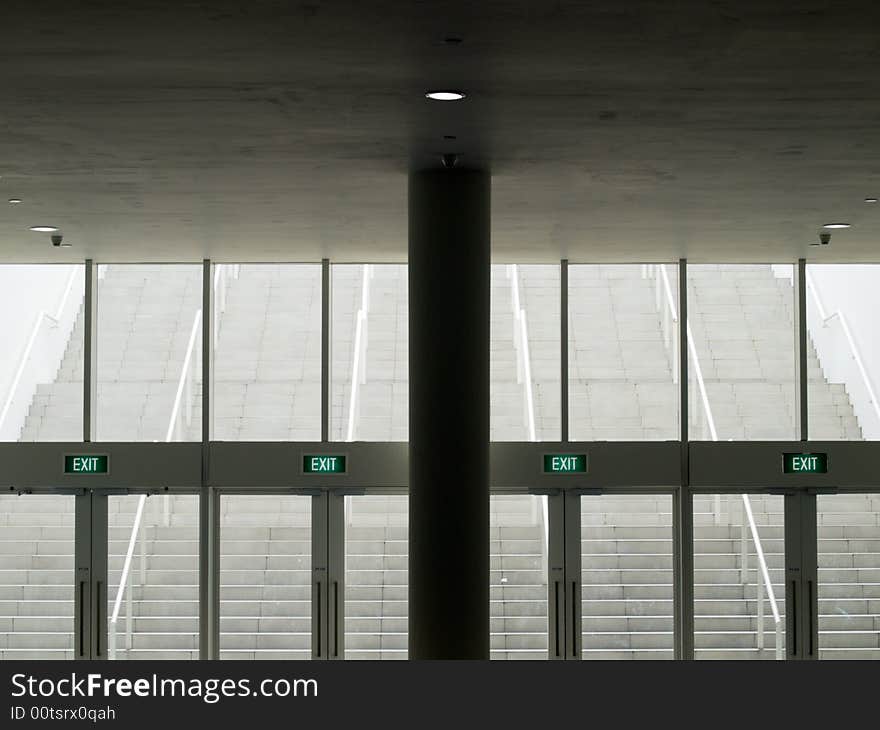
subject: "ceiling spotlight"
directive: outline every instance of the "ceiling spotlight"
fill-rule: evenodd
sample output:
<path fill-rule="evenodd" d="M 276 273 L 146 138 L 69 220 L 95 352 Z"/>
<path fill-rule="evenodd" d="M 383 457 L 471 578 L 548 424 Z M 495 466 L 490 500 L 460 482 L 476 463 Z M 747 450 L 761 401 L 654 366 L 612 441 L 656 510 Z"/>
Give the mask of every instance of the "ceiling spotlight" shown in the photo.
<path fill-rule="evenodd" d="M 39 225 L 30 227 L 30 230 L 34 232 L 46 233 L 50 233 L 54 232 L 58 230 L 58 228 L 54 226 Z"/>
<path fill-rule="evenodd" d="M 828 229 L 845 229 L 851 227 L 851 223 L 838 222 L 833 223 L 828 223 L 823 225 L 823 228 Z"/>
<path fill-rule="evenodd" d="M 439 90 L 435 91 L 430 91 L 425 94 L 426 97 L 433 100 L 448 101 L 462 100 L 466 96 L 464 92 L 452 90 Z"/>
<path fill-rule="evenodd" d="M 8 203 L 13 205 L 22 203 L 23 201 L 22 199 L 18 198 L 8 198 Z"/>
<path fill-rule="evenodd" d="M 869 203 L 873 204 L 878 202 L 878 198 L 876 197 L 866 197 L 864 200 L 865 203 Z"/>

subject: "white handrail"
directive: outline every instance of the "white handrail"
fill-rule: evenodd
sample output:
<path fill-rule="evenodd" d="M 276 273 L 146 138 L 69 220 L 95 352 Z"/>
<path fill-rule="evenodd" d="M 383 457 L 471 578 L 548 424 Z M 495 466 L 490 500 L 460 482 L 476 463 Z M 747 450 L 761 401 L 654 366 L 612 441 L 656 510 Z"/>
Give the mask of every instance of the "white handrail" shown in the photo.
<path fill-rule="evenodd" d="M 369 310 L 370 294 L 369 281 L 372 276 L 372 266 L 366 263 L 363 268 L 363 273 L 361 297 L 361 305 L 356 314 L 355 336 L 354 341 L 348 418 L 345 441 L 350 442 L 354 440 L 356 425 L 358 400 L 360 393 L 360 384 L 366 381 L 366 361 L 367 321 Z"/>
<path fill-rule="evenodd" d="M 192 379 L 200 376 L 199 368 L 192 368 L 192 361 L 201 355 L 201 348 L 197 346 L 202 314 L 200 307 L 195 313 L 170 416 L 165 438 L 165 442 L 172 442 L 179 428 L 181 406 L 187 385 L 191 384 Z M 147 494 L 142 494 L 139 498 L 131 533 L 110 620 L 110 653 L 111 659 L 116 657 L 116 627 L 122 602 L 128 588 L 130 604 L 131 590 L 131 564 L 140 530 L 146 498 Z M 215 309 L 220 315 L 225 309 L 226 265 L 217 265 L 212 286 L 215 297 Z M 127 648 L 131 648 L 132 636 L 130 607 L 128 608 Z M 169 498 L 165 496 L 165 523 L 169 518 Z M 232 269 L 234 278 L 238 278 L 239 268 L 237 264 Z M 142 574 L 144 571 L 144 550 L 142 536 Z M 217 294 L 222 289 L 223 295 L 218 302 Z M 191 397 L 186 405 L 191 408 Z"/>
<path fill-rule="evenodd" d="M 0 417 L 0 429 L 3 426 L 13 403 L 22 378 L 34 347 L 37 337 L 42 329 L 42 325 L 46 322 L 56 327 L 66 308 L 75 278 L 79 272 L 79 265 L 72 265 L 63 293 L 53 314 L 46 313 L 43 309 L 37 314 L 33 328 L 21 356 L 8 392 Z"/>
<path fill-rule="evenodd" d="M 757 559 L 776 627 L 776 657 L 782 659 L 781 632 L 781 618 L 760 538 L 748 495 L 741 494 L 744 510 L 755 549 Z M 718 441 L 718 435 L 705 383 L 689 320 L 686 325 L 686 331 L 688 350 L 692 359 L 692 367 L 700 395 L 701 403 L 712 441 Z M 679 321 L 665 264 L 660 263 L 659 268 L 662 285 L 665 291 L 665 301 L 674 322 Z M 759 648 L 763 648 L 763 594 L 758 585 L 758 638 Z M 745 576 L 745 569 L 743 565 L 743 573 Z"/>
<path fill-rule="evenodd" d="M 853 359 L 856 364 L 859 374 L 867 391 L 872 409 L 880 424 L 880 408 L 871 379 L 864 365 L 859 348 L 851 332 L 844 312 L 839 309 L 830 315 L 827 314 L 820 297 L 815 283 L 808 269 L 806 275 L 807 289 L 810 293 L 819 315 L 820 321 L 823 326 L 835 318 L 839 321 Z"/>
<path fill-rule="evenodd" d="M 516 264 L 507 266 L 507 275 L 511 282 L 511 304 L 514 321 L 513 326 L 514 345 L 518 355 L 517 372 L 524 389 L 526 423 L 529 442 L 537 442 L 537 437 L 531 364 L 526 312 L 521 300 L 519 284 L 518 268 Z M 547 576 L 549 534 L 548 503 L 546 497 L 536 495 L 532 498 L 540 500 L 544 535 L 542 546 L 542 564 L 543 574 Z"/>

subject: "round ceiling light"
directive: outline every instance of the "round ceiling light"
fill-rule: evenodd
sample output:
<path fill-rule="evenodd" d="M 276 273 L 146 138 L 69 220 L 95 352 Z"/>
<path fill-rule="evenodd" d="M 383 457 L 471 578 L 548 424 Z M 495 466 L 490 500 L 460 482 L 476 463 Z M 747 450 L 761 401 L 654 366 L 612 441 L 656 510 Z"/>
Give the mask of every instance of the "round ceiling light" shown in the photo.
<path fill-rule="evenodd" d="M 438 90 L 434 91 L 430 91 L 425 94 L 426 97 L 433 100 L 450 101 L 462 100 L 466 96 L 464 92 L 452 90 Z"/>
<path fill-rule="evenodd" d="M 851 223 L 837 222 L 832 223 L 828 223 L 823 226 L 823 228 L 828 229 L 845 229 L 851 227 Z"/>
<path fill-rule="evenodd" d="M 22 203 L 23 201 L 22 199 L 18 198 L 8 198 L 8 203 L 13 205 Z"/>
<path fill-rule="evenodd" d="M 869 203 L 873 204 L 878 202 L 878 198 L 876 197 L 866 197 L 864 200 L 865 203 Z"/>
<path fill-rule="evenodd" d="M 30 230 L 34 232 L 49 233 L 55 232 L 59 229 L 54 226 L 40 225 L 30 227 Z"/>

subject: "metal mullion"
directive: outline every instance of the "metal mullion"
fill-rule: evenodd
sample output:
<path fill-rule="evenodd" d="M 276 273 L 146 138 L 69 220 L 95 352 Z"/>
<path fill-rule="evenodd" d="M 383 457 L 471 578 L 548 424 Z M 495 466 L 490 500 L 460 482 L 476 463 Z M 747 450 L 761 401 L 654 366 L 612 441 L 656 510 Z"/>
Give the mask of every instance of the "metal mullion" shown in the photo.
<path fill-rule="evenodd" d="M 97 381 L 97 283 L 96 279 L 97 267 L 92 259 L 86 259 L 85 264 L 83 366 L 83 441 L 87 443 L 93 441 L 96 435 L 96 403 Z"/>
<path fill-rule="evenodd" d="M 565 588 L 564 592 L 565 608 L 565 658 L 569 660 L 580 660 L 582 653 L 582 638 L 581 634 L 582 620 L 581 522 L 581 494 L 567 490 L 564 494 L 565 574 Z"/>
<path fill-rule="evenodd" d="M 809 440 L 808 379 L 807 338 L 806 260 L 802 258 L 798 260 L 797 273 L 797 313 L 796 319 L 798 349 L 797 372 L 799 386 L 798 390 L 797 409 L 799 416 L 799 439 L 805 442 Z"/>
<path fill-rule="evenodd" d="M 548 520 L 547 573 L 548 594 L 547 598 L 548 614 L 548 660 L 565 660 L 566 633 L 565 628 L 565 565 L 566 543 L 565 520 L 565 498 L 562 492 L 557 492 L 546 495 Z"/>
<path fill-rule="evenodd" d="M 674 658 L 688 660 L 694 658 L 694 592 L 693 502 L 690 486 L 689 455 L 689 392 L 688 321 L 687 260 L 683 258 L 679 260 L 678 278 L 679 302 L 679 329 L 678 333 L 679 347 L 680 441 L 681 457 L 680 461 L 681 477 L 680 488 L 673 494 L 673 551 L 674 555 L 673 572 Z"/>
<path fill-rule="evenodd" d="M 331 645 L 329 638 L 329 612 L 328 608 L 329 568 L 329 542 L 328 535 L 329 513 L 329 495 L 325 489 L 312 497 L 312 534 L 311 539 L 312 553 L 311 557 L 312 575 L 311 579 L 312 615 L 312 659 L 328 659 Z"/>
<path fill-rule="evenodd" d="M 327 621 L 328 659 L 340 660 L 345 658 L 344 642 L 345 550 L 345 499 L 350 498 L 335 490 L 327 490 L 327 505 L 326 539 L 327 547 L 327 582 L 328 586 L 327 605 L 328 616 Z"/>
<path fill-rule="evenodd" d="M 91 660 L 107 660 L 108 620 L 107 612 L 108 602 L 108 495 L 104 490 L 92 490 L 90 497 L 90 519 L 91 583 L 92 587 L 91 600 Z"/>
<path fill-rule="evenodd" d="M 220 659 L 220 611 L 220 493 L 211 486 L 210 471 L 210 441 L 213 434 L 212 420 L 213 384 L 214 324 L 213 319 L 214 311 L 212 265 L 209 258 L 202 261 L 202 369 L 201 373 L 202 385 L 201 401 L 202 411 L 201 430 L 202 454 L 201 485 L 199 505 L 199 651 L 201 659 Z"/>
<path fill-rule="evenodd" d="M 568 290 L 568 259 L 562 259 L 560 263 L 560 384 L 560 421 L 561 425 L 560 440 L 564 443 L 569 441 L 569 360 L 568 323 L 569 313 Z"/>
<path fill-rule="evenodd" d="M 331 279 L 330 260 L 325 258 L 322 262 L 321 313 L 322 340 L 321 347 L 321 441 L 325 443 L 329 441 L 330 399 L 330 335 L 331 318 L 330 295 Z"/>
<path fill-rule="evenodd" d="M 199 503 L 199 654 L 201 659 L 220 659 L 220 519 L 221 495 L 219 490 L 213 487 L 207 486 L 202 488 Z"/>
<path fill-rule="evenodd" d="M 74 550 L 75 555 L 74 578 L 74 658 L 78 660 L 87 660 L 91 658 L 92 629 L 91 624 L 92 584 L 91 569 L 92 565 L 91 512 L 91 493 L 85 492 L 75 497 L 75 507 Z"/>

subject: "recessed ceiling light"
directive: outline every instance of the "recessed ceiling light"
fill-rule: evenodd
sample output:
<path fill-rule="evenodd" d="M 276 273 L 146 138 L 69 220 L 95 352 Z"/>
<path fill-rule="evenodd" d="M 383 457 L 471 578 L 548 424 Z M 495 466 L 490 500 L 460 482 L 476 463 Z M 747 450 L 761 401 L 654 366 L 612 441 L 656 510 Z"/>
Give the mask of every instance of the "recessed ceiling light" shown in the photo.
<path fill-rule="evenodd" d="M 39 225 L 30 227 L 30 230 L 34 232 L 49 233 L 55 232 L 59 229 L 54 226 Z"/>
<path fill-rule="evenodd" d="M 452 90 L 438 90 L 434 91 L 429 91 L 424 95 L 428 98 L 434 100 L 448 101 L 461 100 L 466 96 L 464 92 Z"/>
<path fill-rule="evenodd" d="M 58 245 L 61 247 L 72 247 L 72 244 L 67 242 L 63 242 Z"/>
<path fill-rule="evenodd" d="M 8 198 L 8 203 L 13 205 L 22 203 L 23 201 L 22 199 L 18 198 L 10 198 L 9 200 Z"/>
<path fill-rule="evenodd" d="M 830 223 L 824 224 L 823 228 L 828 229 L 845 229 L 851 227 L 851 223 L 838 222 Z"/>
<path fill-rule="evenodd" d="M 878 198 L 876 197 L 866 197 L 864 200 L 865 203 L 876 203 L 878 202 Z"/>

